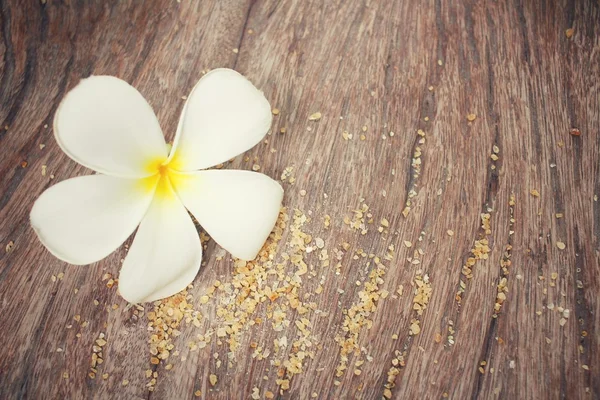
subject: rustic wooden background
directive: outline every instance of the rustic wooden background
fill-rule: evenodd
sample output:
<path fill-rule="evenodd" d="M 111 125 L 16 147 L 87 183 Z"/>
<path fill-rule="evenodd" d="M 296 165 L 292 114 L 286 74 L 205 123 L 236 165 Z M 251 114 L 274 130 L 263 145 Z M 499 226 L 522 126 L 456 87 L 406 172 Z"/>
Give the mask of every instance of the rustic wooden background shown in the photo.
<path fill-rule="evenodd" d="M 600 202 L 600 4 L 591 0 L 428 1 L 198 0 L 146 1 L 0 0 L 0 352 L 0 399 L 96 399 L 262 398 L 318 399 L 439 398 L 600 398 Z M 172 344 L 182 353 L 154 366 L 151 362 L 147 314 L 126 306 L 104 274 L 117 276 L 124 249 L 90 267 L 69 266 L 51 256 L 36 238 L 27 220 L 33 202 L 45 188 L 63 179 L 89 173 L 61 153 L 52 136 L 52 119 L 60 98 L 82 78 L 92 74 L 113 74 L 136 86 L 155 109 L 168 138 L 172 137 L 186 95 L 205 70 L 232 67 L 249 77 L 279 111 L 269 139 L 229 166 L 248 170 L 258 163 L 261 171 L 279 180 L 288 166 L 296 182 L 283 181 L 288 216 L 298 209 L 309 218 L 302 231 L 323 239 L 333 262 L 321 268 L 315 252 L 305 256 L 318 275 L 298 288 L 322 313 L 289 314 L 290 326 L 279 333 L 267 322 L 243 331 L 235 354 L 214 335 L 206 347 L 189 353 L 188 339 L 218 328 L 219 291 L 204 304 L 199 299 L 218 281 L 231 282 L 235 264 L 210 241 L 189 301 L 202 316 L 199 327 L 183 322 Z M 352 259 L 358 250 L 383 257 L 391 244 L 395 250 L 378 290 L 390 291 L 369 316 L 373 327 L 362 326 L 356 339 L 363 355 L 349 354 L 349 371 L 336 378 L 341 348 L 335 337 L 343 335 L 344 311 L 359 303 L 370 269 L 367 258 Z M 302 372 L 296 374 L 274 364 L 276 355 L 256 357 L 254 346 L 272 349 L 274 339 L 297 337 L 300 317 L 310 319 L 313 358 L 304 359 Z M 428 275 L 433 295 L 421 316 L 413 308 L 415 279 Z M 364 235 L 342 222 L 365 203 L 373 221 Z M 488 239 L 489 258 L 477 261 L 468 280 L 462 270 L 476 241 Z M 104 333 L 103 362 L 95 379 L 89 377 L 95 342 Z M 334 249 L 345 241 L 351 246 L 342 260 L 341 275 L 335 275 Z M 506 277 L 505 301 L 494 319 L 499 284 Z M 147 370 L 158 373 L 153 392 L 147 390 Z M 268 318 L 268 304 L 258 305 L 254 315 Z M 282 360 L 299 349 L 290 345 L 276 357 Z M 284 237 L 275 249 L 278 257 L 288 249 Z M 489 232 L 482 228 L 481 213 L 489 213 Z M 382 234 L 377 230 L 383 217 L 390 222 Z M 421 333 L 409 334 L 417 319 Z M 412 207 L 406 218 L 402 213 L 408 200 Z M 325 215 L 332 217 L 329 229 L 322 224 Z M 308 121 L 314 112 L 321 112 L 321 120 Z M 396 375 L 394 385 L 386 385 L 389 374 Z M 354 363 L 365 360 L 356 376 Z M 283 232 L 289 238 L 291 219 Z"/>

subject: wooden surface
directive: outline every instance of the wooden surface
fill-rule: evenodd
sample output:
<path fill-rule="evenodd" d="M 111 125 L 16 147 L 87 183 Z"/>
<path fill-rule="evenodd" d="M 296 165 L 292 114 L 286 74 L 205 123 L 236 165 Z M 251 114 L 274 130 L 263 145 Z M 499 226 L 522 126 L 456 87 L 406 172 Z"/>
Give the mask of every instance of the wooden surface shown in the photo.
<path fill-rule="evenodd" d="M 294 399 L 464 398 L 543 399 L 600 398 L 600 202 L 600 7 L 597 1 L 310 1 L 57 1 L 0 0 L 0 338 L 0 399 L 180 399 L 198 396 L 208 399 L 285 398 Z M 284 182 L 287 222 L 269 250 L 273 263 L 259 260 L 244 272 L 211 241 L 205 247 L 204 265 L 187 295 L 198 325 L 183 319 L 169 339 L 171 356 L 154 366 L 148 327 L 154 305 L 130 309 L 108 282 L 117 276 L 125 248 L 87 268 L 67 265 L 50 255 L 36 238 L 27 220 L 33 202 L 44 189 L 63 179 L 90 173 L 63 155 L 52 137 L 52 119 L 60 99 L 84 76 L 109 73 L 131 82 L 148 99 L 171 141 L 186 95 L 204 71 L 218 67 L 232 67 L 249 77 L 278 110 L 269 139 L 225 167 L 251 169 L 254 164 L 278 181 L 288 166 L 294 169 Z M 101 333 L 106 337 L 95 379 L 90 378 L 92 355 Z M 308 274 L 283 258 L 296 253 L 309 267 Z M 470 271 L 464 269 L 477 242 L 479 258 Z M 343 221 L 359 221 L 365 203 L 364 228 L 354 229 Z M 166 313 L 178 297 L 156 305 Z M 261 271 L 266 280 L 243 287 Z M 499 286 L 506 299 L 496 314 Z M 310 219 L 300 227 L 293 211 Z M 489 214 L 489 229 L 482 227 L 481 214 Z M 284 286 L 278 298 L 264 293 Z M 242 327 L 238 333 L 227 332 L 226 325 Z M 329 265 L 324 266 L 322 249 L 328 250 Z M 321 112 L 321 120 L 308 121 L 314 112 Z M 415 296 L 417 282 L 425 288 Z"/>

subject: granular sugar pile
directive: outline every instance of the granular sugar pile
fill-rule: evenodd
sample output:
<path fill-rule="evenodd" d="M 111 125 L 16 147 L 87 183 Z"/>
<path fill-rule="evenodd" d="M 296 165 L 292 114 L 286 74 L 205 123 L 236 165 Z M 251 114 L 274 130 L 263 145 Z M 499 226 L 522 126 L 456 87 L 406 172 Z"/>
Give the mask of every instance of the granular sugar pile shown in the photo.
<path fill-rule="evenodd" d="M 252 357 L 261 360 L 271 357 L 270 362 L 277 370 L 277 383 L 283 391 L 289 388 L 289 380 L 293 375 L 303 372 L 303 362 L 308 358 L 313 358 L 317 340 L 312 335 L 311 313 L 317 310 L 317 303 L 304 300 L 309 295 L 301 296 L 302 280 L 317 277 L 317 269 L 329 265 L 328 254 L 320 237 L 314 244 L 312 236 L 303 231 L 303 227 L 310 219 L 298 209 L 294 211 L 290 227 L 286 208 L 282 208 L 275 227 L 255 260 L 249 261 L 235 259 L 233 273 L 229 282 L 215 281 L 199 299 L 201 304 L 216 303 L 216 321 L 207 332 L 197 335 L 195 340 L 188 343 L 189 350 L 194 351 L 204 348 L 215 336 L 217 345 L 225 344 L 228 348 L 228 366 L 235 360 L 235 353 L 244 341 L 243 334 L 254 326 L 264 326 L 276 332 L 287 332 L 274 340 L 272 345 L 249 342 L 250 347 L 254 349 Z M 201 315 L 192 307 L 193 297 L 185 291 L 170 298 L 155 302 L 153 311 L 147 314 L 149 320 L 151 363 L 155 365 L 167 360 L 171 354 L 177 355 L 172 339 L 180 335 L 179 327 L 182 321 L 200 328 Z M 150 380 L 148 387 L 151 391 L 156 383 L 157 371 L 147 370 L 146 375 Z M 279 246 L 288 226 L 287 241 L 283 247 Z M 314 249 L 313 260 L 309 263 L 307 257 Z M 287 338 L 290 331 L 295 332 L 293 337 Z M 220 359 L 216 365 L 222 365 Z"/>
<path fill-rule="evenodd" d="M 150 351 L 151 357 L 149 362 L 153 365 L 157 365 L 168 360 L 171 355 L 178 355 L 178 351 L 174 351 L 173 339 L 179 336 L 181 332 L 179 329 L 181 324 L 184 319 L 187 324 L 192 324 L 197 327 L 200 327 L 201 316 L 198 311 L 194 311 L 192 303 L 193 298 L 186 289 L 177 294 L 168 298 L 157 301 L 153 303 L 153 310 L 147 313 Z M 149 369 L 144 372 L 149 381 L 147 387 L 149 391 L 153 391 L 157 381 L 158 374 L 156 370 Z M 165 370 L 170 370 L 173 365 L 169 363 L 165 366 Z M 192 284 L 187 289 L 193 289 Z"/>
<path fill-rule="evenodd" d="M 275 227 L 256 259 L 251 261 L 233 260 L 234 270 L 228 282 L 216 281 L 197 296 L 200 308 L 209 303 L 216 307 L 216 320 L 210 322 L 210 327 L 186 345 L 191 352 L 206 348 L 214 339 L 216 346 L 227 346 L 227 360 L 216 360 L 217 369 L 224 362 L 232 368 L 238 350 L 250 348 L 252 359 L 267 360 L 276 373 L 277 391 L 281 393 L 289 389 L 292 377 L 303 372 L 307 361 L 315 357 L 315 352 L 323 345 L 313 333 L 313 323 L 330 313 L 319 309 L 315 300 L 322 294 L 327 276 L 338 277 L 342 283 L 345 278 L 341 275 L 342 259 L 352 246 L 346 242 L 328 251 L 325 241 L 306 232 L 311 219 L 300 210 L 294 210 L 289 217 L 287 208 L 282 208 Z M 336 377 L 341 377 L 349 367 L 349 357 L 353 354 L 360 356 L 353 364 L 352 372 L 360 376 L 364 353 L 368 362 L 373 360 L 360 346 L 360 333 L 371 328 L 378 302 L 390 294 L 382 288 L 383 278 L 387 269 L 382 260 L 391 261 L 394 256 L 394 246 L 390 245 L 385 255 L 381 257 L 358 250 L 352 253 L 352 265 L 364 264 L 367 275 L 364 281 L 355 282 L 362 288 L 349 308 L 342 310 L 343 320 L 334 339 L 340 348 L 339 364 L 336 370 Z M 181 334 L 180 327 L 182 321 L 202 328 L 200 312 L 194 310 L 194 300 L 187 290 L 173 297 L 155 302 L 153 311 L 146 313 L 149 321 L 151 364 L 156 365 L 168 362 L 170 356 L 179 354 L 172 340 Z M 362 236 L 368 231 L 367 225 L 373 223 L 373 218 L 362 198 L 360 207 L 353 212 L 353 217 L 343 221 L 352 229 Z M 276 335 L 271 344 L 253 342 L 250 332 L 254 327 L 271 330 Z M 158 374 L 156 368 L 146 370 L 149 391 L 154 389 Z M 216 375 L 212 372 L 210 382 L 213 387 L 219 383 Z M 331 218 L 325 218 L 324 228 L 329 229 Z M 383 218 L 382 223 L 386 232 L 390 222 Z M 267 399 L 273 392 L 269 391 L 263 394 Z M 172 368 L 172 364 L 166 364 L 165 370 Z"/>
<path fill-rule="evenodd" d="M 342 329 L 343 335 L 336 336 L 336 340 L 340 346 L 340 358 L 339 363 L 336 369 L 336 377 L 341 377 L 348 367 L 349 355 L 354 352 L 355 354 L 360 355 L 360 350 L 358 337 L 363 327 L 370 329 L 372 325 L 371 315 L 376 311 L 379 299 L 388 296 L 380 290 L 380 285 L 384 282 L 382 278 L 385 274 L 386 267 L 381 262 L 379 257 L 373 257 L 374 268 L 369 272 L 368 279 L 363 285 L 364 289 L 358 293 L 359 301 L 355 303 L 348 309 L 343 311 L 344 315 L 344 320 Z M 360 375 L 360 367 L 364 361 L 359 360 L 355 364 L 356 369 L 354 371 L 355 375 Z M 371 262 L 367 262 L 367 267 L 370 267 Z M 333 383 L 339 384 L 339 380 Z"/>

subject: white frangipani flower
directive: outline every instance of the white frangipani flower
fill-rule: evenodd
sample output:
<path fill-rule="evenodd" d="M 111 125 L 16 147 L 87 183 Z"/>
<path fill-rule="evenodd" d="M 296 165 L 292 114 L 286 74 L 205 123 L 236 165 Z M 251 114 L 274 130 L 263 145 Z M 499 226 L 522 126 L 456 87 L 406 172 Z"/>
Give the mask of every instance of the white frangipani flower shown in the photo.
<path fill-rule="evenodd" d="M 269 101 L 245 77 L 230 69 L 216 69 L 205 75 L 192 90 L 183 109 L 172 149 L 167 145 L 153 110 L 138 91 L 122 80 L 108 76 L 95 76 L 82 80 L 61 102 L 54 119 L 54 134 L 59 145 L 69 157 L 98 174 L 68 179 L 47 189 L 35 203 L 31 212 L 31 223 L 40 240 L 50 252 L 60 259 L 75 265 L 91 264 L 107 256 L 115 250 L 139 227 L 122 267 L 119 278 L 119 292 L 130 303 L 148 302 L 175 294 L 192 282 L 201 265 L 202 247 L 194 224 L 188 213 L 188 209 L 216 242 L 236 257 L 250 261 L 256 256 L 275 224 L 284 192 L 279 184 L 265 175 L 249 171 L 225 170 L 201 170 L 225 162 L 259 143 L 271 127 L 272 117 Z"/>

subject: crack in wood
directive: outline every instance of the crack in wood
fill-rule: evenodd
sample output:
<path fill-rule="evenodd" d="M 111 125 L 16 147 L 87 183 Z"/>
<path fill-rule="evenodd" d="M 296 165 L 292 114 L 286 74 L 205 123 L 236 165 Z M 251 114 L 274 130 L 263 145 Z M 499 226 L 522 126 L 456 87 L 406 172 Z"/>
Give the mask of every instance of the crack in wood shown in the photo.
<path fill-rule="evenodd" d="M 21 84 L 15 95 L 8 96 L 12 99 L 12 105 L 9 109 L 0 127 L 0 144 L 4 139 L 8 131 L 15 120 L 24 103 L 25 98 L 36 81 L 34 72 L 36 68 L 36 60 L 37 50 L 35 45 L 30 45 L 26 51 L 24 71 Z M 10 99 L 1 99 L 3 104 L 8 103 Z"/>
<path fill-rule="evenodd" d="M 2 109 L 9 109 L 9 102 L 12 97 L 11 93 L 14 80 L 15 60 L 14 48 L 13 47 L 11 29 L 11 14 L 9 6 L 5 0 L 0 0 L 0 23 L 2 27 L 2 40 L 5 48 L 4 53 L 2 69 L 2 77 L 0 81 L 0 104 L 2 104 Z M 0 142 L 5 135 L 6 131 L 4 128 L 4 123 L 0 127 Z"/>
<path fill-rule="evenodd" d="M 235 69 L 237 65 L 241 51 L 242 45 L 246 35 L 248 21 L 249 21 L 252 10 L 257 0 L 250 0 L 250 3 L 247 9 L 243 25 L 242 26 L 241 33 L 238 40 L 237 45 L 238 52 L 237 52 L 231 69 Z"/>
<path fill-rule="evenodd" d="M 585 269 L 589 267 L 586 262 L 586 256 L 588 253 L 581 246 L 581 240 L 579 228 L 576 224 L 574 228 L 573 238 L 575 257 L 575 273 L 573 274 L 575 291 L 574 295 L 575 305 L 574 305 L 577 322 L 577 328 L 580 329 L 578 350 L 580 363 L 585 365 L 596 364 L 592 361 L 598 359 L 598 355 L 594 354 L 595 349 L 591 341 L 593 334 L 594 328 L 590 322 L 594 319 L 593 312 L 586 298 L 586 288 L 589 284 L 584 280 Z M 589 387 L 593 387 L 595 393 L 600 393 L 600 380 L 592 381 L 592 371 L 588 370 L 583 372 L 586 376 L 585 380 Z M 563 385 L 561 381 L 561 391 L 566 397 L 566 380 Z M 565 364 L 570 361 L 563 358 L 563 368 L 567 368 Z M 566 371 L 561 375 L 566 379 Z"/>
<path fill-rule="evenodd" d="M 509 212 L 508 235 L 507 243 L 505 247 L 504 252 L 500 259 L 500 266 L 496 280 L 496 286 L 498 290 L 498 294 L 495 301 L 492 316 L 486 331 L 479 360 L 485 361 L 489 366 L 493 351 L 494 345 L 497 332 L 498 320 L 501 308 L 507 300 L 504 294 L 508 285 L 509 271 L 511 263 L 514 227 L 515 223 L 514 216 L 514 208 L 515 206 L 513 194 L 509 202 Z M 471 394 L 471 398 L 475 399 L 479 398 L 485 377 L 485 373 L 478 373 L 475 385 Z M 484 372 L 487 371 L 484 367 Z"/>

